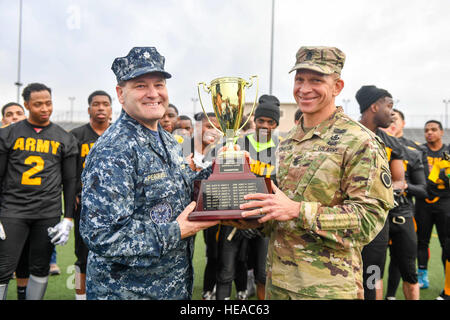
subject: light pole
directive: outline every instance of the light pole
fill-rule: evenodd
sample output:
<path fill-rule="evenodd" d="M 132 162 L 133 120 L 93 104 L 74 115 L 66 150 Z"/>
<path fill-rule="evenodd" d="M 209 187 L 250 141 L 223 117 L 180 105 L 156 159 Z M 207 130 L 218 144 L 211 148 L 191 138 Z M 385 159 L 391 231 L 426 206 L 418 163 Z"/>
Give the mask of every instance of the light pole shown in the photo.
<path fill-rule="evenodd" d="M 448 104 L 450 103 L 450 99 L 444 99 L 443 102 L 445 105 L 445 129 L 448 129 Z"/>
<path fill-rule="evenodd" d="M 271 33 L 270 60 L 270 75 L 269 80 L 270 78 L 269 90 L 269 94 L 272 95 L 272 91 L 273 75 L 273 54 L 274 34 L 274 14 L 275 0 L 272 0 L 272 18 L 271 29 Z"/>
<path fill-rule="evenodd" d="M 343 99 L 342 102 L 343 100 L 344 108 L 344 113 L 348 113 L 348 104 L 349 104 L 351 100 L 349 99 Z"/>
<path fill-rule="evenodd" d="M 191 100 L 193 103 L 193 114 L 195 117 L 196 111 L 196 105 L 199 100 L 198 98 L 191 98 Z"/>
<path fill-rule="evenodd" d="M 17 87 L 17 103 L 19 103 L 20 97 L 20 89 L 22 85 L 21 80 L 20 82 L 21 68 L 21 45 L 22 25 L 22 0 L 20 0 L 19 5 L 19 30 L 18 49 L 18 61 L 17 78 L 17 82 L 16 80 L 15 84 Z"/>
<path fill-rule="evenodd" d="M 73 122 L 73 113 L 74 103 L 75 97 L 68 97 L 68 98 L 70 101 L 70 122 Z"/>

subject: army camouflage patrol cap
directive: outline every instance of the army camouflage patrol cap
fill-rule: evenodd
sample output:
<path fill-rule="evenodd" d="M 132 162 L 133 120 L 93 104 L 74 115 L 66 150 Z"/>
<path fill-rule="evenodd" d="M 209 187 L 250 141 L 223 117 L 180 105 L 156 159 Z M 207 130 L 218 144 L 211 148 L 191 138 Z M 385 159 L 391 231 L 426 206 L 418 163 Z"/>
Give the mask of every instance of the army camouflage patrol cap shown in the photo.
<path fill-rule="evenodd" d="M 115 58 L 111 68 L 116 76 L 117 82 L 126 81 L 148 73 L 158 72 L 162 73 L 165 78 L 171 78 L 171 74 L 170 74 L 164 70 L 165 58 L 157 51 L 155 47 L 135 47 L 130 50 L 127 56 Z"/>
<path fill-rule="evenodd" d="M 345 62 L 345 54 L 339 49 L 335 47 L 313 46 L 303 46 L 297 51 L 296 58 L 296 64 L 289 72 L 300 69 L 306 69 L 315 71 L 324 74 L 330 74 L 335 73 L 340 74 Z"/>

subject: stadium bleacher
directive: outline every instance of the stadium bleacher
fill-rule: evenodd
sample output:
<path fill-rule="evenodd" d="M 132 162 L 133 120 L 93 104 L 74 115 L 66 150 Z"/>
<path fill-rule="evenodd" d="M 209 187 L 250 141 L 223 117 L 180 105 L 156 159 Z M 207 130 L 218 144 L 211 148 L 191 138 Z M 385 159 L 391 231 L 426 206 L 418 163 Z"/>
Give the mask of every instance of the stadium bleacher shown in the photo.
<path fill-rule="evenodd" d="M 62 128 L 68 132 L 75 128 L 79 127 L 87 123 L 89 121 L 83 122 L 63 122 L 55 121 L 55 123 L 62 127 Z"/>

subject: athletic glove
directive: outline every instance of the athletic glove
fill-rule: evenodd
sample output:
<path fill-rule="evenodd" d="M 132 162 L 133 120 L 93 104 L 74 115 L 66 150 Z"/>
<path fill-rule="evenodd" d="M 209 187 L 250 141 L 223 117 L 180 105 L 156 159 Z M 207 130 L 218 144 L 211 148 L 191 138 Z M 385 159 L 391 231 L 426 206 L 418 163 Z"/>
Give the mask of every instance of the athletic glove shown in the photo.
<path fill-rule="evenodd" d="M 2 224 L 0 220 L 0 240 L 5 240 L 6 238 L 6 234 L 5 232 Z"/>
<path fill-rule="evenodd" d="M 53 227 L 48 228 L 48 234 L 51 239 L 51 243 L 57 245 L 65 245 L 67 242 L 69 238 L 70 232 L 73 226 L 73 222 L 69 219 L 65 218 L 63 220 Z"/>

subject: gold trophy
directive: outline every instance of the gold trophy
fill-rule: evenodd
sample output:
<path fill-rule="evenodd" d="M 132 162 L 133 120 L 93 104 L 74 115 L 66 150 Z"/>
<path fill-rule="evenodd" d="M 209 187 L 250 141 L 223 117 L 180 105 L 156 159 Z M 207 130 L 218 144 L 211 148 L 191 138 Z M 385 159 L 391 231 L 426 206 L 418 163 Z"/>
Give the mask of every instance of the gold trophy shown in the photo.
<path fill-rule="evenodd" d="M 222 158 L 240 156 L 244 153 L 236 153 L 234 149 L 234 139 L 239 136 L 239 132 L 246 124 L 250 119 L 254 111 L 256 105 L 258 93 L 258 81 L 256 91 L 256 98 L 248 118 L 246 122 L 239 128 L 244 111 L 245 97 L 245 88 L 253 86 L 253 79 L 258 79 L 257 75 L 249 77 L 251 82 L 248 82 L 243 79 L 235 77 L 226 77 L 214 79 L 208 87 L 204 82 L 198 83 L 198 91 L 199 99 L 202 109 L 211 125 L 223 136 L 225 136 L 226 140 L 227 151 L 223 153 Z M 200 88 L 201 85 L 206 92 L 211 94 L 213 109 L 220 126 L 220 129 L 215 126 L 208 117 L 202 102 Z"/>
<path fill-rule="evenodd" d="M 258 95 L 258 81 L 257 84 L 255 101 L 246 122 L 240 126 L 244 110 L 245 100 L 245 88 L 251 87 L 256 76 L 251 76 L 248 82 L 243 79 L 235 77 L 224 77 L 213 80 L 208 87 L 203 81 L 198 84 L 198 91 L 201 107 L 209 122 L 226 140 L 226 151 L 219 154 L 213 163 L 213 172 L 209 178 L 200 182 L 196 208 L 189 216 L 189 220 L 207 220 L 242 219 L 239 205 L 245 202 L 243 197 L 247 194 L 254 193 L 271 193 L 271 183 L 269 178 L 256 177 L 251 171 L 250 166 L 242 151 L 236 151 L 234 147 L 235 141 L 239 136 L 240 131 L 250 119 L 255 109 Z M 220 128 L 216 127 L 208 117 L 202 102 L 200 89 L 201 85 L 206 92 L 211 94 L 213 109 L 219 124 Z"/>

